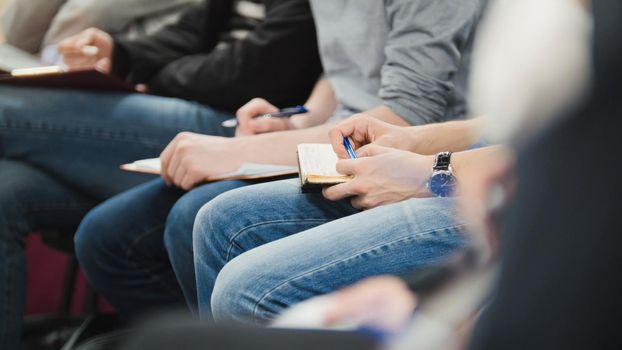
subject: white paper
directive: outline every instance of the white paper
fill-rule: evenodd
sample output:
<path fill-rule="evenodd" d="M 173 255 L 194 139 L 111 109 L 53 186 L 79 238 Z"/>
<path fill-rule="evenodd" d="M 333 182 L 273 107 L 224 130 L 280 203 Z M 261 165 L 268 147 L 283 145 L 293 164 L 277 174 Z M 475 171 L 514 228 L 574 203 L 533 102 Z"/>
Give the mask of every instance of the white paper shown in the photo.
<path fill-rule="evenodd" d="M 243 163 L 236 171 L 216 176 L 222 178 L 246 176 L 258 176 L 266 174 L 276 173 L 290 171 L 297 171 L 297 167 L 279 165 L 251 163 Z M 132 163 L 136 168 L 160 172 L 161 168 L 161 163 L 159 158 L 151 158 L 136 161 Z"/>
<path fill-rule="evenodd" d="M 0 44 L 0 69 L 4 70 L 9 72 L 15 69 L 26 68 L 39 67 L 44 65 L 37 57 L 30 54 L 7 44 Z"/>

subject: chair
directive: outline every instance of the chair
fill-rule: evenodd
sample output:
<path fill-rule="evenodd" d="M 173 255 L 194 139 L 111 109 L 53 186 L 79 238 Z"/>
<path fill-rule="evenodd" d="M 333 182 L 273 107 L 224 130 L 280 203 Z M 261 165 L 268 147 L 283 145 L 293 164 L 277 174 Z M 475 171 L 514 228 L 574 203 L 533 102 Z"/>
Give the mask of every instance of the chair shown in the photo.
<path fill-rule="evenodd" d="M 100 314 L 97 306 L 98 296 L 91 286 L 87 284 L 83 310 L 81 314 L 76 316 L 70 313 L 76 290 L 76 282 L 79 272 L 79 267 L 77 259 L 74 253 L 73 235 L 66 232 L 49 231 L 41 233 L 42 241 L 51 248 L 69 256 L 69 260 L 65 271 L 60 306 L 55 313 L 47 315 L 27 316 L 24 325 L 22 348 L 27 349 L 73 349 L 75 345 L 86 338 L 99 333 L 98 329 L 104 332 L 117 327 L 118 321 L 117 316 L 105 316 Z"/>

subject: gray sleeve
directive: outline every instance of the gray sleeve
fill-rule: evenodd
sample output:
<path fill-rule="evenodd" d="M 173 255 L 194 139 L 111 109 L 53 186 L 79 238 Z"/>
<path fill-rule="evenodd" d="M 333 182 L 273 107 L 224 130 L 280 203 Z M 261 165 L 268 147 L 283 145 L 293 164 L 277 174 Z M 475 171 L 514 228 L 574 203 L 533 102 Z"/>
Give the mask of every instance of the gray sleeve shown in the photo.
<path fill-rule="evenodd" d="M 450 117 L 446 115 L 449 102 L 453 97 L 454 89 L 453 80 L 462 65 L 463 57 L 470 48 L 469 44 L 486 1 L 482 0 L 387 0 L 387 15 L 392 27 L 385 51 L 386 61 L 382 69 L 382 86 L 379 94 L 385 105 L 413 125 L 417 125 L 442 121 Z"/>
<path fill-rule="evenodd" d="M 90 27 L 96 27 L 113 34 L 123 31 L 133 21 L 177 9 L 189 4 L 200 2 L 200 0 L 88 0 L 67 0 L 66 4 L 62 7 L 52 22 L 44 40 L 43 46 L 55 44 L 68 37 Z"/>
<path fill-rule="evenodd" d="M 37 53 L 40 51 L 43 38 L 52 20 L 65 1 L 66 0 L 9 0 L 6 5 L 4 14 L 1 19 L 2 32 L 3 32 L 7 43 L 33 54 Z"/>

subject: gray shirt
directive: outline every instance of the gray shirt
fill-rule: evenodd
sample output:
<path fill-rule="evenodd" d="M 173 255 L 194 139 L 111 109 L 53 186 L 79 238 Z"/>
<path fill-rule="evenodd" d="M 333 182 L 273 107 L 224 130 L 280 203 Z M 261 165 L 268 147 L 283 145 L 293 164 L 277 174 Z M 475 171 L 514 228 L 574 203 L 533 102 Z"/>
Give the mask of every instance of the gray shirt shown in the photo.
<path fill-rule="evenodd" d="M 340 105 L 333 121 L 377 106 L 385 105 L 413 125 L 430 123 L 463 117 L 466 112 L 465 91 L 472 44 L 477 24 L 488 0 L 311 0 L 317 30 L 325 77 L 330 80 Z"/>

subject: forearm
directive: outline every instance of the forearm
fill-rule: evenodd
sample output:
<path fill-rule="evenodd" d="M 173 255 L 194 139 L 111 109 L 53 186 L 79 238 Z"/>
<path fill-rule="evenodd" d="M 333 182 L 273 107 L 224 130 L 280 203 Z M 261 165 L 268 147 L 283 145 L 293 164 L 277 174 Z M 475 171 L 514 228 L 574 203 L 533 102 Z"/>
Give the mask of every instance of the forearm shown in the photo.
<path fill-rule="evenodd" d="M 401 126 L 409 126 L 410 124 L 402 117 L 393 111 L 393 110 L 386 106 L 379 106 L 370 110 L 369 110 L 364 113 L 373 117 L 377 119 L 394 125 Z"/>
<path fill-rule="evenodd" d="M 329 143 L 328 133 L 333 124 L 324 124 L 319 126 L 303 129 L 270 133 L 236 138 L 239 146 L 239 153 L 244 162 L 250 162 L 268 164 L 278 164 L 295 166 L 297 164 L 296 151 L 297 145 L 301 143 Z"/>
<path fill-rule="evenodd" d="M 322 124 L 334 114 L 338 103 L 330 82 L 326 79 L 322 79 L 318 81 L 305 105 L 310 112 L 304 115 L 297 115 L 292 117 L 291 120 L 292 124 L 298 129 L 308 128 Z"/>
<path fill-rule="evenodd" d="M 451 160 L 451 165 L 453 173 L 457 180 L 459 182 L 465 178 L 467 173 L 473 173 L 473 167 L 477 167 L 483 164 L 490 164 L 491 162 L 502 161 L 506 159 L 509 152 L 510 152 L 506 146 L 499 145 L 495 146 L 492 146 L 466 151 L 454 153 Z"/>
<path fill-rule="evenodd" d="M 480 140 L 481 136 L 481 124 L 484 118 L 477 118 L 473 119 L 460 121 L 455 121 L 411 127 L 409 128 L 410 144 L 407 148 L 411 151 L 420 154 L 430 155 L 445 151 L 449 151 L 456 152 L 463 151 Z"/>

